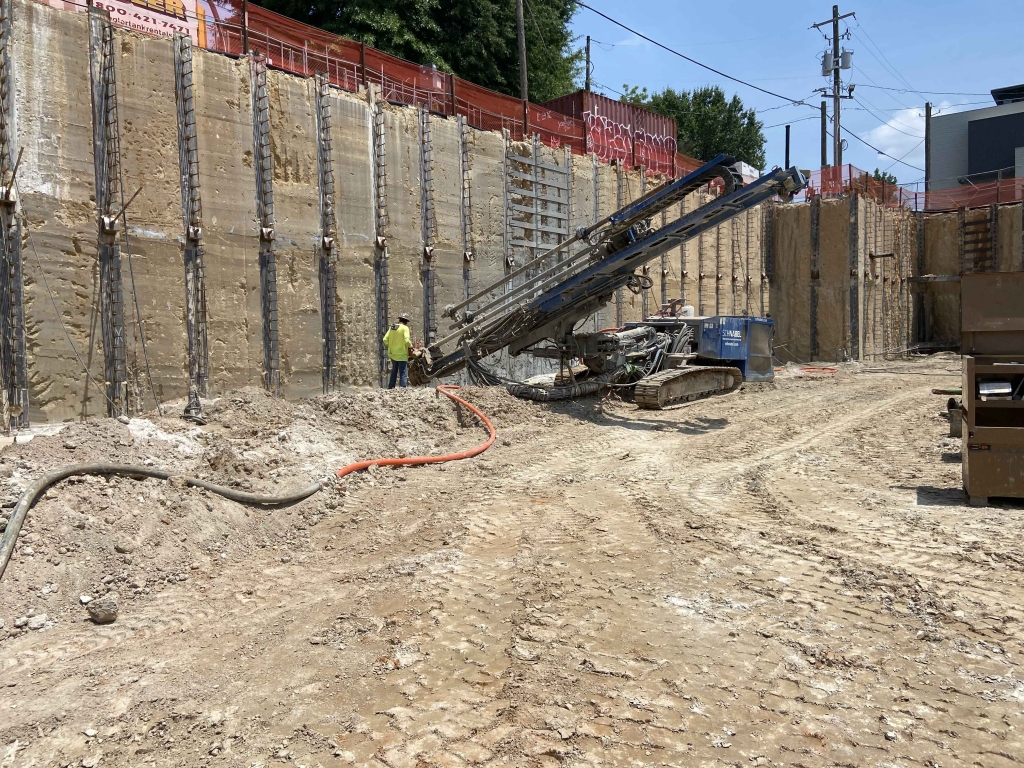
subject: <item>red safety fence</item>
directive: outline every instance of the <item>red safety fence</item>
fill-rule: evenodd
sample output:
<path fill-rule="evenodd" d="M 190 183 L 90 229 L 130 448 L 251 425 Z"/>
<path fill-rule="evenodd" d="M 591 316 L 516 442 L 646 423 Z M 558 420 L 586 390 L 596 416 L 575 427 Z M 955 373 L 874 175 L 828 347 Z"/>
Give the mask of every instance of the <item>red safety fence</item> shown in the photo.
<path fill-rule="evenodd" d="M 892 184 L 875 179 L 870 173 L 849 164 L 813 171 L 805 195 L 819 194 L 825 197 L 839 196 L 851 192 L 856 192 L 888 206 L 935 212 L 1013 202 L 1024 200 L 1024 178 L 1007 178 L 980 183 L 968 183 L 949 188 L 926 191 L 918 188 L 922 184 L 908 185 Z"/>
<path fill-rule="evenodd" d="M 431 67 L 415 64 L 365 45 L 248 4 L 244 13 L 241 0 L 92 0 L 38 0 L 56 8 L 82 11 L 91 4 L 110 11 L 112 22 L 139 32 L 166 37 L 179 31 L 190 35 L 197 46 L 238 57 L 247 49 L 264 55 L 270 67 L 306 76 L 325 75 L 334 86 L 354 92 L 372 83 L 386 101 L 396 104 L 423 107 L 443 116 L 463 115 L 471 126 L 484 130 L 507 130 L 514 141 L 536 134 L 550 147 L 568 147 L 576 154 L 594 152 L 603 161 L 619 161 L 627 168 L 643 166 L 648 173 L 676 177 L 701 164 L 675 152 L 675 121 L 635 106 L 588 93 L 587 105 L 603 103 L 583 116 L 560 108 L 553 102 L 537 105 L 490 90 Z"/>

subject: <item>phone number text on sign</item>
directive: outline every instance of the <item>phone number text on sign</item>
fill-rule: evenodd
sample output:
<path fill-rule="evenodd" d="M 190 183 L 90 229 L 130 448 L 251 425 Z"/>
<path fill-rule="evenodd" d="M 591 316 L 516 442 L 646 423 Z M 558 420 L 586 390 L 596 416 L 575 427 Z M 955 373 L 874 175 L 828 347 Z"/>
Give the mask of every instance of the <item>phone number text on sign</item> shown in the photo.
<path fill-rule="evenodd" d="M 109 11 L 112 23 L 147 34 L 165 36 L 170 36 L 177 32 L 187 34 L 193 38 L 197 39 L 198 23 L 196 17 L 195 0 L 140 0 L 136 3 L 119 0 L 97 0 L 93 6 Z"/>

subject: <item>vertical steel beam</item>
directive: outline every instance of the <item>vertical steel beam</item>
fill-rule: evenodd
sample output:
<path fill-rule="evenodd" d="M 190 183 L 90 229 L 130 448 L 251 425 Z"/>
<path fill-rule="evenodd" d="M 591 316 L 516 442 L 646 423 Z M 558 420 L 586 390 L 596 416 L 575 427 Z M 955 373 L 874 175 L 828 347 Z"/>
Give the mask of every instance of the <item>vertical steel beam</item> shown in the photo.
<path fill-rule="evenodd" d="M 463 115 L 459 114 L 456 117 L 460 146 L 460 171 L 461 185 L 460 218 L 463 253 L 463 272 L 464 298 L 468 299 L 472 294 L 472 270 L 474 259 L 474 250 L 472 220 L 472 173 L 470 147 L 470 136 L 469 127 Z M 454 76 L 451 81 L 454 85 Z"/>
<path fill-rule="evenodd" d="M 705 233 L 703 232 L 698 236 L 697 249 L 697 273 L 698 280 L 697 291 L 698 295 L 696 311 L 698 315 L 704 315 L 705 311 L 704 280 L 705 280 L 704 263 L 704 255 Z M 697 206 L 701 207 L 705 202 L 703 190 L 698 190 Z"/>
<path fill-rule="evenodd" d="M 775 214 L 775 207 L 773 201 L 768 201 L 763 205 L 762 214 L 761 247 L 760 315 L 766 317 L 770 301 L 766 301 L 766 296 L 770 299 L 770 285 L 774 280 L 775 272 L 774 268 Z"/>
<path fill-rule="evenodd" d="M 813 195 L 810 204 L 810 317 L 810 353 L 812 361 L 820 359 L 818 341 L 818 307 L 820 280 L 820 214 L 821 200 L 820 195 Z"/>
<path fill-rule="evenodd" d="M 852 360 L 861 360 L 860 319 L 860 284 L 861 280 L 859 218 L 859 196 L 855 193 L 851 193 L 849 197 L 848 265 L 849 271 L 849 339 L 848 343 L 849 353 Z"/>
<path fill-rule="evenodd" d="M 649 275 L 650 271 L 650 264 L 646 263 L 641 269 L 643 280 L 641 284 L 641 317 L 646 318 L 649 313 L 649 298 L 650 290 L 644 287 L 650 279 Z M 641 198 L 646 194 L 647 182 L 646 168 L 643 165 L 639 166 L 641 176 L 640 181 L 640 196 Z"/>
<path fill-rule="evenodd" d="M 433 160 L 430 111 L 421 106 L 418 110 L 420 197 L 422 246 L 421 277 L 423 292 L 423 316 L 425 344 L 429 347 L 437 338 L 437 317 L 435 303 L 435 281 L 434 252 L 437 230 L 434 204 L 433 173 Z"/>
<path fill-rule="evenodd" d="M 116 59 L 114 33 L 108 12 L 90 7 L 89 14 L 91 95 L 92 95 L 95 182 L 98 217 L 98 255 L 100 275 L 100 315 L 103 343 L 105 391 L 108 415 L 112 417 L 125 416 L 129 411 L 120 245 L 119 240 L 120 224 L 121 168 L 117 106 Z"/>
<path fill-rule="evenodd" d="M 11 0 L 0 0 L 0 367 L 0 384 L 3 406 L 1 431 L 22 429 L 29 426 L 27 370 L 24 316 L 22 245 L 19 209 L 15 186 L 18 158 L 16 134 L 13 126 L 14 86 L 11 62 L 12 32 Z"/>
<path fill-rule="evenodd" d="M 620 210 L 623 206 L 623 193 L 622 164 L 621 160 L 617 160 L 615 165 L 616 169 L 616 210 Z M 614 297 L 615 301 L 615 323 L 617 328 L 623 327 L 623 289 L 620 288 L 616 290 Z"/>
<path fill-rule="evenodd" d="M 389 234 L 385 116 L 382 100 L 375 85 L 371 84 L 368 89 L 372 119 L 371 136 L 371 151 L 373 163 L 373 174 L 375 229 L 374 273 L 375 277 L 376 337 L 375 343 L 378 354 L 378 380 L 381 387 L 385 385 L 389 362 L 382 340 L 389 323 L 389 259 L 387 238 Z"/>
<path fill-rule="evenodd" d="M 751 259 L 752 249 L 751 239 L 753 229 L 754 209 L 749 209 L 745 216 L 745 247 L 744 254 L 745 276 L 743 291 L 745 295 L 744 310 L 747 315 L 751 314 L 752 267 Z"/>
<path fill-rule="evenodd" d="M 660 258 L 660 273 L 661 277 L 660 294 L 660 303 L 662 309 L 668 304 L 668 292 L 667 279 L 669 274 L 668 261 L 668 252 L 664 252 Z M 667 225 L 667 211 L 663 210 L 661 216 L 661 223 L 662 229 Z"/>
<path fill-rule="evenodd" d="M 259 263 L 260 273 L 264 385 L 266 390 L 276 396 L 281 395 L 280 353 L 279 344 L 276 270 L 276 256 L 274 248 L 275 220 L 273 189 L 273 159 L 270 146 L 269 96 L 267 78 L 267 63 L 263 55 L 254 52 L 250 57 L 251 95 L 253 122 L 257 215 L 259 226 Z"/>
<path fill-rule="evenodd" d="M 192 43 L 190 36 L 177 33 L 174 37 L 174 59 L 176 92 L 180 187 L 184 237 L 184 260 L 186 303 L 186 323 L 189 371 L 189 394 L 185 412 L 187 418 L 202 419 L 201 398 L 208 396 L 208 348 L 203 235 L 203 223 L 198 154 Z"/>
<path fill-rule="evenodd" d="M 337 282 L 336 278 L 337 256 L 337 230 L 335 212 L 335 183 L 333 169 L 333 143 L 330 101 L 330 80 L 324 75 L 318 75 L 315 79 L 316 111 L 318 146 L 318 171 L 321 231 L 318 258 L 318 267 L 322 332 L 322 389 L 325 394 L 334 392 L 337 382 Z"/>
<path fill-rule="evenodd" d="M 600 176 L 601 164 L 596 154 L 592 154 L 593 176 L 593 218 L 591 224 L 596 224 L 600 219 Z M 603 329 L 603 311 L 599 309 L 594 316 L 594 330 L 597 331 Z"/>
<path fill-rule="evenodd" d="M 684 305 L 687 303 L 687 289 L 688 267 L 688 244 L 684 241 L 680 249 L 680 297 Z M 680 218 L 685 216 L 687 207 L 685 198 L 680 203 Z"/>
<path fill-rule="evenodd" d="M 715 240 L 715 315 L 722 314 L 721 303 L 721 284 L 723 276 L 721 261 L 721 238 L 723 226 L 719 225 L 714 228 Z"/>

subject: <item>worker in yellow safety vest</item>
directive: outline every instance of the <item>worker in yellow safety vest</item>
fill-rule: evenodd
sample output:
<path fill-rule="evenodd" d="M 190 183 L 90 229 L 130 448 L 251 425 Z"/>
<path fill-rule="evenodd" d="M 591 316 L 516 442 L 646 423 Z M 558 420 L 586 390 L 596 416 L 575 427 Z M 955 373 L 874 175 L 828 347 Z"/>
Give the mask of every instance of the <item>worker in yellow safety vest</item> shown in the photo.
<path fill-rule="evenodd" d="M 395 388 L 397 380 L 402 388 L 406 388 L 408 384 L 408 367 L 409 353 L 413 346 L 410 334 L 408 313 L 401 313 L 398 318 L 398 322 L 392 325 L 383 338 L 383 342 L 387 349 L 389 358 L 392 364 L 388 389 Z"/>

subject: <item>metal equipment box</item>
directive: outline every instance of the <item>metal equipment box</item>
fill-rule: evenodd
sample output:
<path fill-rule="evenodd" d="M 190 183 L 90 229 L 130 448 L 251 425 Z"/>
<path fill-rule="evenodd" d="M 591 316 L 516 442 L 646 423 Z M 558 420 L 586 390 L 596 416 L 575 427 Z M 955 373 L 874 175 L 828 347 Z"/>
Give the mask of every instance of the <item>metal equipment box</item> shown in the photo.
<path fill-rule="evenodd" d="M 962 416 L 963 420 L 962 459 L 964 488 L 972 504 L 986 504 L 989 497 L 1024 497 L 1024 272 L 966 273 L 961 277 L 961 350 L 963 358 Z"/>
<path fill-rule="evenodd" d="M 715 316 L 702 319 L 698 351 L 698 358 L 720 364 L 728 364 L 740 369 L 746 382 L 769 382 L 774 380 L 774 371 L 772 361 L 774 329 L 774 320 L 748 316 Z"/>

